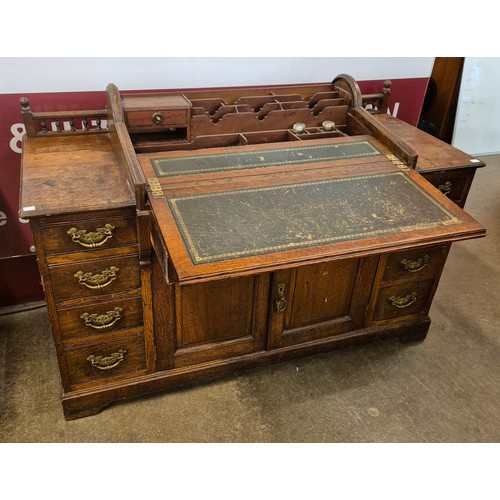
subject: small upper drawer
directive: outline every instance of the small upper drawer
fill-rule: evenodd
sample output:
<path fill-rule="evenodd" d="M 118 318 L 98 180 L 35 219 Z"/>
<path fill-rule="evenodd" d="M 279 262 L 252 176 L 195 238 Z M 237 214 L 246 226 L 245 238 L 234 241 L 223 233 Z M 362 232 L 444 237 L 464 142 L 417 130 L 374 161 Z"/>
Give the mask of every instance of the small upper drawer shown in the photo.
<path fill-rule="evenodd" d="M 97 250 L 121 246 L 133 245 L 137 243 L 137 236 L 136 223 L 134 218 L 111 218 L 107 219 L 101 219 L 78 221 L 74 221 L 42 226 L 42 231 L 44 242 L 45 251 L 47 255 L 52 255 L 60 253 L 75 252 L 85 250 Z"/>
<path fill-rule="evenodd" d="M 461 206 L 465 205 L 465 200 L 467 196 L 469 188 L 473 178 L 475 169 L 469 169 L 450 170 L 431 173 L 424 173 L 423 176 L 451 200 Z"/>
<path fill-rule="evenodd" d="M 191 104 L 184 96 L 177 94 L 152 94 L 146 95 L 127 95 L 123 96 L 123 105 L 126 125 L 130 130 L 143 131 L 148 131 L 161 130 L 169 128 L 187 128 L 190 114 Z"/>
<path fill-rule="evenodd" d="M 130 255 L 123 257 L 115 257 L 80 261 L 70 264 L 49 266 L 54 296 L 58 300 L 74 297 L 85 297 L 127 290 L 140 287 L 140 275 L 138 255 Z"/>
<path fill-rule="evenodd" d="M 144 336 L 140 330 L 131 336 L 110 342 L 69 349 L 65 353 L 65 357 L 71 385 L 73 389 L 79 386 L 93 384 L 101 380 L 107 380 L 111 378 L 125 378 L 146 372 Z"/>
<path fill-rule="evenodd" d="M 156 110 L 131 111 L 126 114 L 127 125 L 131 129 L 135 129 L 139 128 L 144 129 L 159 129 L 173 127 L 187 127 L 187 110 L 172 110 L 158 109 Z"/>
<path fill-rule="evenodd" d="M 113 333 L 117 331 L 137 327 L 142 325 L 142 307 L 141 296 L 119 300 L 114 299 L 108 302 L 89 305 L 60 310 L 58 312 L 59 324 L 63 340 L 76 339 L 82 337 L 89 337 L 109 333 Z"/>
<path fill-rule="evenodd" d="M 386 261 L 382 279 L 382 283 L 392 282 L 398 280 L 411 279 L 418 280 L 430 278 L 441 272 L 442 267 L 445 262 L 449 247 L 449 245 L 442 245 L 438 246 L 418 249 L 389 254 Z"/>

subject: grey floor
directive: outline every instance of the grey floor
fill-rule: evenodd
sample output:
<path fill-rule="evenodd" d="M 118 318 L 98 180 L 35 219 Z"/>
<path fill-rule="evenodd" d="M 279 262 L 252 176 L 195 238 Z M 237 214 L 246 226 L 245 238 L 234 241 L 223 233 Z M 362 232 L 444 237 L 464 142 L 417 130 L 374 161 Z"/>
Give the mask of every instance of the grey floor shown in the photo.
<path fill-rule="evenodd" d="M 499 417 L 500 233 L 500 156 L 487 156 L 488 166 L 477 173 L 466 207 L 467 211 L 487 227 L 488 235 L 485 239 L 454 243 L 431 310 L 432 325 L 427 339 L 422 343 L 407 345 L 388 340 L 275 365 L 195 387 L 113 405 L 96 416 L 68 422 L 64 420 L 59 401 L 60 389 L 57 366 L 45 308 L 0 316 L 0 442 L 379 442 L 498 442 L 500 435 Z"/>

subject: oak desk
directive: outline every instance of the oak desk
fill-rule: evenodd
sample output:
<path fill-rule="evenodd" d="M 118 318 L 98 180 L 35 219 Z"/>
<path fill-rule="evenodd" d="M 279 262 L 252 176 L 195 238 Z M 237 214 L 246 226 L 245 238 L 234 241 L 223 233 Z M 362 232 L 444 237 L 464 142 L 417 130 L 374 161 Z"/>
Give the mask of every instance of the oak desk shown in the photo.
<path fill-rule="evenodd" d="M 343 74 L 328 85 L 172 93 L 121 95 L 113 84 L 108 87 L 108 109 L 67 113 L 32 113 L 26 100 L 21 100 L 28 135 L 24 142 L 20 216 L 30 219 L 57 352 L 63 388 L 62 404 L 67 419 L 93 414 L 111 402 L 222 375 L 271 362 L 390 335 L 406 340 L 424 340 L 430 324 L 428 313 L 452 241 L 484 236 L 486 230 L 462 209 L 476 168 L 485 164 L 447 145 L 435 144 L 425 134 L 384 114 L 389 91 L 388 82 L 380 94 L 362 96 L 353 78 Z M 63 131 L 60 122 L 71 120 L 73 130 Z M 366 102 L 376 103 L 374 115 L 364 109 Z M 47 123 L 60 123 L 54 132 L 48 132 Z"/>

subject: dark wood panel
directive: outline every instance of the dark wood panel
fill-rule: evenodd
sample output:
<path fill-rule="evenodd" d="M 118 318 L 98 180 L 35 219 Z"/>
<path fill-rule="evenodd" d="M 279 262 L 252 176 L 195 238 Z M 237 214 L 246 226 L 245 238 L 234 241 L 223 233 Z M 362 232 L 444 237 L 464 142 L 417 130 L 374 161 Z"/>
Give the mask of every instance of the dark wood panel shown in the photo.
<path fill-rule="evenodd" d="M 174 362 L 175 340 L 176 329 L 175 306 L 175 286 L 171 284 L 167 284 L 162 266 L 159 260 L 160 257 L 154 252 L 152 259 L 152 273 L 153 307 L 154 329 L 155 344 L 157 359 L 157 370 L 160 371 L 173 368 Z"/>
<path fill-rule="evenodd" d="M 176 286 L 176 339 L 175 366 L 182 366 L 224 357 L 234 356 L 263 349 L 265 340 L 265 334 L 269 276 L 263 275 L 185 286 Z"/>
<path fill-rule="evenodd" d="M 351 301 L 359 260 L 352 259 L 350 260 L 337 261 L 311 266 L 300 267 L 296 272 L 292 303 L 291 316 L 286 328 L 292 328 L 304 325 L 323 321 L 349 315 Z"/>
<path fill-rule="evenodd" d="M 326 337 L 338 335 L 359 328 L 364 323 L 366 310 L 379 257 L 367 257 L 369 258 L 342 260 L 302 267 L 295 270 L 274 272 L 269 319 L 268 344 L 271 349 L 308 342 Z"/>
<path fill-rule="evenodd" d="M 215 282 L 204 285 L 193 285 L 182 288 L 180 292 L 181 310 L 182 331 L 178 332 L 177 347 L 181 348 L 209 342 L 224 341 L 247 336 L 250 331 L 252 315 L 254 284 L 254 278 L 250 277 L 220 282 Z"/>
<path fill-rule="evenodd" d="M 436 57 L 431 75 L 431 79 L 435 85 L 435 96 L 426 114 L 426 118 L 436 126 L 435 135 L 442 140 L 451 143 L 452 139 L 461 80 L 464 57 Z"/>

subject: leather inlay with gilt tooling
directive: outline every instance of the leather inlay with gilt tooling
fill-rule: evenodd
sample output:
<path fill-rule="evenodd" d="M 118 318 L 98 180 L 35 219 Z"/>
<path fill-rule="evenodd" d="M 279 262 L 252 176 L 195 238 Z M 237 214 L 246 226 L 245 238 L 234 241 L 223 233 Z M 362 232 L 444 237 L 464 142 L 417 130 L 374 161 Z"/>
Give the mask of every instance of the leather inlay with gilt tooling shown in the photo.
<path fill-rule="evenodd" d="M 438 227 L 462 222 L 429 195 L 415 182 L 403 172 L 387 173 L 232 191 L 166 198 L 193 263 L 198 264 L 296 249 L 351 240 Z"/>
<path fill-rule="evenodd" d="M 314 145 L 267 149 L 203 155 L 194 155 L 175 157 L 150 159 L 158 177 L 166 177 L 170 176 L 258 168 L 282 165 L 290 165 L 338 160 L 383 155 L 380 151 L 368 141 L 356 141 L 352 142 L 332 144 Z"/>

